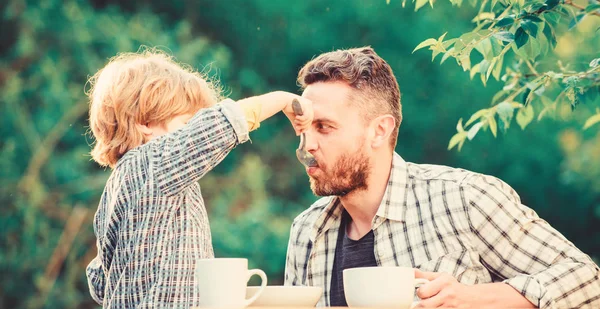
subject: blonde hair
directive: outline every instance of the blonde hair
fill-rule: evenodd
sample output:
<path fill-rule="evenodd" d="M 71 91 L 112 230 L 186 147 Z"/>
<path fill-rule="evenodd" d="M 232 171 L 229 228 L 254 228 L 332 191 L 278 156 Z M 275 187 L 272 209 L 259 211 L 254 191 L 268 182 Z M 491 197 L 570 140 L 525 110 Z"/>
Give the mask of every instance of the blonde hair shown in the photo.
<path fill-rule="evenodd" d="M 114 57 L 88 81 L 90 88 L 87 94 L 90 100 L 89 124 L 96 142 L 90 154 L 94 160 L 102 166 L 114 167 L 117 162 L 126 152 L 148 141 L 135 124 L 154 124 L 161 125 L 176 116 L 197 111 L 201 108 L 213 105 L 220 100 L 220 92 L 218 86 L 188 66 L 177 63 L 170 55 L 155 49 L 146 49 L 136 53 L 122 53 Z"/>

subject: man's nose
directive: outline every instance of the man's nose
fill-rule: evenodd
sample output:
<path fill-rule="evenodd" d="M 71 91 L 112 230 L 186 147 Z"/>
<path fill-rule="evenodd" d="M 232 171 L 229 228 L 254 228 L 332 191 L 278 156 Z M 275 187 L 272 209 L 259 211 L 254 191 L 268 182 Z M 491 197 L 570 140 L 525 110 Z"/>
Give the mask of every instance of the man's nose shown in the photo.
<path fill-rule="evenodd" d="M 311 130 L 307 130 L 306 132 L 305 130 L 305 148 L 308 152 L 312 153 L 317 150 L 318 146 L 318 143 L 316 138 L 316 134 Z"/>

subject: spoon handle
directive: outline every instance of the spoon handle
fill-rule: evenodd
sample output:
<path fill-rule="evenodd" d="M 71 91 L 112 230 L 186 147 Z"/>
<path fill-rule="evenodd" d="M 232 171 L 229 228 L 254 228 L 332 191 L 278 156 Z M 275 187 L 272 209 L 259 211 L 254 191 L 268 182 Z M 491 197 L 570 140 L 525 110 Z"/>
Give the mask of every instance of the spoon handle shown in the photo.
<path fill-rule="evenodd" d="M 294 98 L 292 102 L 292 108 L 295 114 L 299 116 L 302 116 L 303 114 L 302 106 L 298 100 Z"/>

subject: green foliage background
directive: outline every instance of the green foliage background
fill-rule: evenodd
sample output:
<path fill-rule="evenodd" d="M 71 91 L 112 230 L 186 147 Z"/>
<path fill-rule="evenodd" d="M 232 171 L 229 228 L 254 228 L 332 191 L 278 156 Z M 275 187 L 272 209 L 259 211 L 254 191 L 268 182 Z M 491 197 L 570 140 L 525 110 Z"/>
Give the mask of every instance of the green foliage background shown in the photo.
<path fill-rule="evenodd" d="M 530 124 L 525 131 L 514 125 L 497 137 L 480 133 L 475 141 L 464 145 L 461 152 L 447 151 L 448 140 L 454 135 L 457 120 L 487 106 L 502 84 L 490 79 L 485 87 L 449 61 L 438 66 L 426 52 L 411 53 L 420 42 L 448 31 L 448 38 L 470 31 L 477 9 L 467 5 L 457 8 L 443 1 L 414 13 L 410 3 L 403 9 L 401 1 L 317 0 L 274 1 L 270 0 L 193 1 L 189 0 L 159 1 L 85 0 L 7 0 L 0 3 L 0 308 L 96 308 L 89 295 L 84 270 L 97 251 L 91 221 L 105 181 L 111 171 L 99 168 L 88 156 L 90 140 L 87 136 L 87 104 L 84 92 L 86 80 L 115 53 L 136 50 L 142 45 L 161 46 L 182 61 L 216 76 L 233 99 L 275 90 L 299 91 L 294 79 L 299 68 L 314 55 L 335 49 L 371 45 L 392 66 L 401 86 L 404 115 L 397 150 L 408 161 L 451 165 L 497 176 L 516 188 L 525 202 L 598 262 L 600 251 L 600 136 L 597 128 L 581 131 L 581 122 L 565 117 Z M 306 175 L 293 154 L 298 142 L 284 116 L 269 119 L 251 137 L 253 141 L 240 146 L 213 172 L 200 181 L 209 210 L 216 256 L 249 257 L 251 266 L 265 269 L 272 284 L 281 284 L 290 223 L 295 216 L 317 199 L 310 191 Z M 584 22 L 558 41 L 557 51 L 570 50 L 572 44 L 589 53 L 600 49 L 594 41 L 578 41 L 587 26 Z M 587 60 L 568 53 L 567 61 L 578 62 Z"/>

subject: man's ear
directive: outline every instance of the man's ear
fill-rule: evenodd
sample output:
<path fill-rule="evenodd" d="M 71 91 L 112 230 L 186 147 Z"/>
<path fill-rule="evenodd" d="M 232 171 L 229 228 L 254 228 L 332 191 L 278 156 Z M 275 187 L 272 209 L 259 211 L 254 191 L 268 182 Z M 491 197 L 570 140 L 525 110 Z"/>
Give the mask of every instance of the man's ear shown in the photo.
<path fill-rule="evenodd" d="M 145 137 L 149 138 L 153 136 L 154 131 L 147 125 L 149 124 L 141 124 L 137 123 L 136 126 L 136 127 Z"/>
<path fill-rule="evenodd" d="M 395 125 L 395 120 L 392 115 L 387 114 L 377 117 L 371 121 L 371 125 L 373 129 L 373 137 L 371 141 L 371 146 L 374 148 L 378 148 L 389 145 L 389 139 L 394 129 Z"/>

